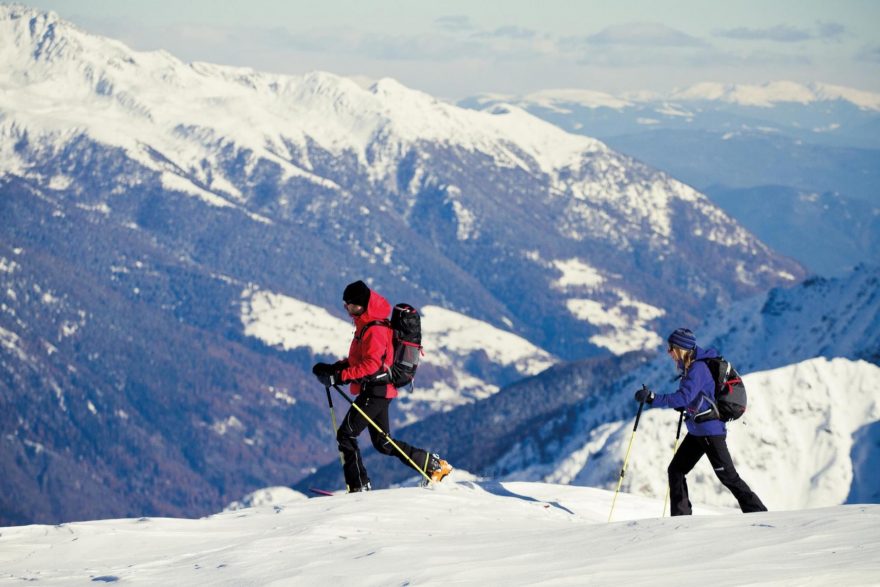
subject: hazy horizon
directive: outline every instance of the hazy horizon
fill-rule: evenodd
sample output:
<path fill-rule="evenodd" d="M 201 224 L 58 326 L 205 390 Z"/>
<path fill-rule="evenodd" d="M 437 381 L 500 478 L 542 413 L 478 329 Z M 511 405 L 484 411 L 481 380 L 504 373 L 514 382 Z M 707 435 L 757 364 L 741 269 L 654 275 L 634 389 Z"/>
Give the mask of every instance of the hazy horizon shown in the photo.
<path fill-rule="evenodd" d="M 180 4 L 164 0 L 123 4 L 106 0 L 32 0 L 24 5 L 53 11 L 86 31 L 118 39 L 138 50 L 165 49 L 183 59 L 249 67 L 265 71 L 294 74 L 320 70 L 347 76 L 390 77 L 439 97 L 453 99 L 483 93 L 523 94 L 544 89 L 574 88 L 614 93 L 642 90 L 664 92 L 702 82 L 758 84 L 781 80 L 835 84 L 867 91 L 880 91 L 880 4 L 861 0 L 845 0 L 839 3 L 781 1 L 768 5 L 752 0 L 714 7 L 693 0 L 658 3 L 642 0 L 628 0 L 608 7 L 596 2 L 484 2 L 477 5 L 454 0 L 438 5 L 403 5 L 387 0 L 365 3 L 336 0 L 320 3 L 255 0 L 215 6 L 204 0 Z"/>

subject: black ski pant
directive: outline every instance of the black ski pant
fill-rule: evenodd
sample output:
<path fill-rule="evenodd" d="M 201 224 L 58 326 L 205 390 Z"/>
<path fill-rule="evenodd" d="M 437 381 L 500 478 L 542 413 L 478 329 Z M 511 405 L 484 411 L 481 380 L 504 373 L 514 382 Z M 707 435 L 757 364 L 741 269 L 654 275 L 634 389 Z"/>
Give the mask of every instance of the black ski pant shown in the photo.
<path fill-rule="evenodd" d="M 364 429 L 368 429 L 373 446 L 382 454 L 396 456 L 407 466 L 412 468 L 412 464 L 373 426 L 369 423 L 357 409 L 351 406 L 337 432 L 337 441 L 344 460 L 343 470 L 346 484 L 350 490 L 358 489 L 370 482 L 358 445 L 357 438 Z M 390 437 L 389 422 L 389 408 L 391 399 L 371 396 L 366 392 L 357 396 L 354 403 Z M 410 445 L 394 438 L 394 443 L 424 472 L 427 468 L 429 456 L 427 451 Z"/>
<path fill-rule="evenodd" d="M 726 442 L 726 435 L 706 436 L 696 436 L 688 434 L 675 454 L 668 468 L 671 515 L 691 515 L 692 507 L 688 495 L 686 477 L 703 455 L 707 455 L 716 475 L 723 485 L 729 489 L 737 500 L 743 513 L 767 511 L 767 509 L 758 497 L 739 476 L 734 467 Z"/>

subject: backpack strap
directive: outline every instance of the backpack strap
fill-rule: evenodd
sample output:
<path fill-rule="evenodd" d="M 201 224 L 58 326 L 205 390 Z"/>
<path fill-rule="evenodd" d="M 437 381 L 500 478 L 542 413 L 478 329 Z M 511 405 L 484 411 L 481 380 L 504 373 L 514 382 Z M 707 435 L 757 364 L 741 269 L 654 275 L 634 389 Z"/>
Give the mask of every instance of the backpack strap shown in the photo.
<path fill-rule="evenodd" d="M 356 336 L 356 340 L 360 341 L 364 337 L 367 330 L 371 327 L 377 325 L 384 326 L 388 328 L 393 330 L 389 320 L 385 319 L 386 320 L 375 320 L 367 323 Z"/>
<path fill-rule="evenodd" d="M 359 333 L 354 338 L 359 342 L 363 339 L 368 329 L 373 326 L 384 326 L 392 330 L 392 336 L 393 334 L 393 329 L 389 320 L 385 319 L 386 320 L 376 320 L 369 322 L 363 326 Z M 379 378 L 384 374 L 388 372 L 386 366 L 387 352 L 382 354 L 381 365 L 378 371 L 372 375 L 368 375 L 361 379 L 360 381 L 362 385 L 368 385 L 370 381 Z"/>

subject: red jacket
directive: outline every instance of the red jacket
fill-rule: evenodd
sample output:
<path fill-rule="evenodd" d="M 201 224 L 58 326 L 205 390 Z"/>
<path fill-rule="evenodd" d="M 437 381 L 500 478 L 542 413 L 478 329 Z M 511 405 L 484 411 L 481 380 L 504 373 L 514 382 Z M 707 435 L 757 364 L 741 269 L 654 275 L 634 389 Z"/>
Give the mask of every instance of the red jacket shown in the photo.
<path fill-rule="evenodd" d="M 344 380 L 350 380 L 355 381 L 388 369 L 393 361 L 394 354 L 393 345 L 393 334 L 390 328 L 378 325 L 374 325 L 363 332 L 365 325 L 372 321 L 388 319 L 391 309 L 390 303 L 383 297 L 372 289 L 366 311 L 354 319 L 355 335 L 351 343 L 347 363 L 347 367 L 343 369 L 341 374 Z M 397 396 L 397 389 L 390 383 L 385 386 L 385 398 L 393 398 Z M 357 382 L 353 382 L 350 388 L 351 394 L 359 395 L 362 385 Z"/>

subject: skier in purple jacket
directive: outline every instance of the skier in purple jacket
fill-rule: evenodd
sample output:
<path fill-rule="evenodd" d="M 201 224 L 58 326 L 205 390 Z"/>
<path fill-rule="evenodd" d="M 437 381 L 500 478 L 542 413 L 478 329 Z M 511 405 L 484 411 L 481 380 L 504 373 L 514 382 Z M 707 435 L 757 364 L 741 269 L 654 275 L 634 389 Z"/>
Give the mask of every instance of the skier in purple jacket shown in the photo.
<path fill-rule="evenodd" d="M 715 384 L 714 379 L 704 359 L 717 358 L 715 349 L 702 349 L 697 346 L 695 336 L 690 329 L 678 328 L 668 338 L 668 354 L 682 372 L 681 380 L 678 390 L 674 393 L 656 395 L 645 387 L 636 392 L 635 399 L 655 406 L 684 410 L 688 433 L 673 458 L 668 468 L 671 515 L 691 515 L 692 507 L 688 495 L 686 477 L 703 455 L 707 455 L 718 479 L 733 493 L 744 513 L 768 510 L 758 497 L 739 476 L 735 469 L 726 442 L 726 423 L 716 418 L 703 421 L 700 416 L 710 414 L 713 408 Z"/>

